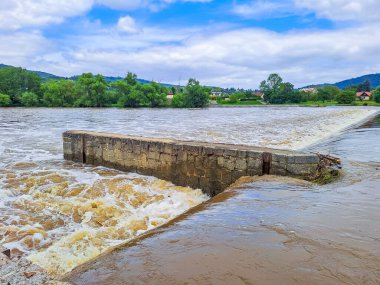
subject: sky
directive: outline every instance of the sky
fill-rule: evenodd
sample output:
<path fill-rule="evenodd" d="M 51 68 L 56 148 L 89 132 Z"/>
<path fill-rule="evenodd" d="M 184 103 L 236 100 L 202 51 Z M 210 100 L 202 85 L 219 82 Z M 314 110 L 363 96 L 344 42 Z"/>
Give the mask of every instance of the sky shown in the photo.
<path fill-rule="evenodd" d="M 86 72 L 99 73 L 109 76 L 124 76 L 130 71 L 136 73 L 139 78 L 174 84 L 185 84 L 189 78 L 196 78 L 204 85 L 225 87 L 256 88 L 271 73 L 278 73 L 286 80 L 298 87 L 317 83 L 334 82 L 366 74 L 380 72 L 380 0 L 167 0 L 0 0 L 0 63 L 49 72 L 61 76 L 71 76 Z"/>

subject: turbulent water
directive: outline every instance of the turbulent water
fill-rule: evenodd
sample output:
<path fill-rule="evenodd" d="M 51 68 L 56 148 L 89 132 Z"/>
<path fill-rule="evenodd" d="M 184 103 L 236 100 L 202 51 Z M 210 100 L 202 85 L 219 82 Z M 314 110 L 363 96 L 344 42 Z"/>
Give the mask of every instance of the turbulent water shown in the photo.
<path fill-rule="evenodd" d="M 344 128 L 374 112 L 366 109 L 334 108 L 243 108 L 196 110 L 166 110 L 68 109 L 20 109 L 0 109 L 0 244 L 11 249 L 13 255 L 22 255 L 45 268 L 51 275 L 60 275 L 69 271 L 78 265 L 98 255 L 112 246 L 119 244 L 168 221 L 192 207 L 208 199 L 200 190 L 174 186 L 169 182 L 150 177 L 66 162 L 62 158 L 62 132 L 69 129 L 83 129 L 145 136 L 258 145 L 286 148 L 301 148 Z"/>
<path fill-rule="evenodd" d="M 213 198 L 202 206 L 163 229 L 148 237 L 121 248 L 77 270 L 66 279 L 78 285 L 155 284 L 195 284 L 326 285 L 350 284 L 355 285 L 380 285 L 380 149 L 379 145 L 380 133 L 380 116 L 359 128 L 350 130 L 312 148 L 313 151 L 320 151 L 341 157 L 343 162 L 343 176 L 332 184 L 322 186 L 291 179 L 270 176 L 241 181 L 238 185 Z"/>

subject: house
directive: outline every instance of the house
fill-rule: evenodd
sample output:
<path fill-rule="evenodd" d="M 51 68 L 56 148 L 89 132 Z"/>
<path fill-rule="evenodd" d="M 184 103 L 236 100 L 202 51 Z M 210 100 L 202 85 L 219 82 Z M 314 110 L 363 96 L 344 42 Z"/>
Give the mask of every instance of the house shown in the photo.
<path fill-rule="evenodd" d="M 368 101 L 370 100 L 372 96 L 372 92 L 357 92 L 356 95 L 357 100 L 364 101 Z"/>
<path fill-rule="evenodd" d="M 211 91 L 211 95 L 214 96 L 215 96 L 219 97 L 223 95 L 223 92 L 219 91 Z"/>
<path fill-rule="evenodd" d="M 167 97 L 168 100 L 172 100 L 174 96 L 173 92 L 168 92 L 166 97 Z"/>
<path fill-rule="evenodd" d="M 253 95 L 261 98 L 262 100 L 264 96 L 264 93 L 260 92 L 254 92 Z"/>
<path fill-rule="evenodd" d="M 300 90 L 300 91 L 308 93 L 315 94 L 318 92 L 317 88 L 303 88 L 301 89 Z"/>

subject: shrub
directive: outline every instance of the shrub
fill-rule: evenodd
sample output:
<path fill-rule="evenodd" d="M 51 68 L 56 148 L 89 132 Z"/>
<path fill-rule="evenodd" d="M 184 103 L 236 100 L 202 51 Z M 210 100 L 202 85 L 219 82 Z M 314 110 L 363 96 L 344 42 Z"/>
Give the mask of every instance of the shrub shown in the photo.
<path fill-rule="evenodd" d="M 39 100 L 38 95 L 32 92 L 23 92 L 21 96 L 20 101 L 23 106 L 30 107 L 34 107 L 39 105 Z"/>
<path fill-rule="evenodd" d="M 0 107 L 6 107 L 10 106 L 12 102 L 10 98 L 11 97 L 5 94 L 1 94 L 0 92 Z"/>

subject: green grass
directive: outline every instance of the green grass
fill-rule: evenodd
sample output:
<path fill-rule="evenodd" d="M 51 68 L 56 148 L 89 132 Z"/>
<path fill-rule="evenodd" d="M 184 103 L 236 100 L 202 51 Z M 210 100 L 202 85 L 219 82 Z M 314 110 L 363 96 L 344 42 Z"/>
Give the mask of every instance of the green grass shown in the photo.
<path fill-rule="evenodd" d="M 378 103 L 374 101 L 357 101 L 352 105 L 357 106 L 380 106 L 380 103 Z"/>
<path fill-rule="evenodd" d="M 338 103 L 334 101 L 324 101 L 326 102 L 320 101 L 305 101 L 307 102 L 302 102 L 295 105 L 310 106 L 331 106 L 338 105 Z"/>
<path fill-rule="evenodd" d="M 260 102 L 262 101 L 255 100 L 251 100 L 253 101 L 236 101 L 238 102 L 223 101 L 216 103 L 219 105 L 236 106 L 243 106 L 260 105 L 264 105 Z"/>

